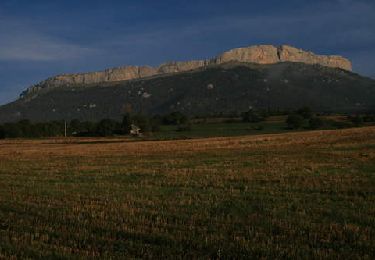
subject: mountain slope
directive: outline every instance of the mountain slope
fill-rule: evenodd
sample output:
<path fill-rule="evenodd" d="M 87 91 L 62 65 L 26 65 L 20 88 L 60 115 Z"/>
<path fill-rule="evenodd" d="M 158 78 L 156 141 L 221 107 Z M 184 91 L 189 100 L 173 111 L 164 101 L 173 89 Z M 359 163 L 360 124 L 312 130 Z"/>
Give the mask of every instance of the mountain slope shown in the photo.
<path fill-rule="evenodd" d="M 153 114 L 164 114 L 173 111 L 180 111 L 190 115 L 214 115 L 245 111 L 251 107 L 257 109 L 278 109 L 283 110 L 297 108 L 303 106 L 309 106 L 317 111 L 350 112 L 375 108 L 375 81 L 344 70 L 300 63 L 282 63 L 267 65 L 240 63 L 229 63 L 220 65 L 210 66 L 193 71 L 128 81 L 103 83 L 90 85 L 76 85 L 43 89 L 7 105 L 0 107 L 0 121 L 15 121 L 25 118 L 35 121 L 55 120 L 62 119 L 99 120 L 103 118 L 110 118 L 119 119 L 126 112 Z"/>
<path fill-rule="evenodd" d="M 79 85 L 86 85 L 127 80 L 142 79 L 149 77 L 189 71 L 214 65 L 219 65 L 231 62 L 240 62 L 260 64 L 275 64 L 281 62 L 301 62 L 307 64 L 317 64 L 328 67 L 335 68 L 340 68 L 349 71 L 353 68 L 350 61 L 343 57 L 335 55 L 325 56 L 327 55 L 319 55 L 290 46 L 286 45 L 279 46 L 267 45 L 257 45 L 242 48 L 238 48 L 227 51 L 211 59 L 203 60 L 198 60 L 182 62 L 167 62 L 157 67 L 143 66 L 128 66 L 108 69 L 103 71 L 74 74 L 57 75 L 30 87 L 21 94 L 21 97 L 38 92 L 43 89 L 53 87 L 59 87 Z"/>

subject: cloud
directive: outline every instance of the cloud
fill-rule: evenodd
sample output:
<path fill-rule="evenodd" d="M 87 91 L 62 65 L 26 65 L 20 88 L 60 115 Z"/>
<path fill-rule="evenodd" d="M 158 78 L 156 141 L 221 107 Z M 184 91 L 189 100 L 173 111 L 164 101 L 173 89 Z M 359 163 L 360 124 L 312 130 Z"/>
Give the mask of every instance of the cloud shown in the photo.
<path fill-rule="evenodd" d="M 72 59 L 77 59 L 89 56 L 95 54 L 96 50 L 64 41 L 64 40 L 51 37 L 41 32 L 26 21 L 20 21 L 8 17 L 0 16 L 0 60 L 5 61 L 54 61 Z"/>
<path fill-rule="evenodd" d="M 30 61 L 54 61 L 70 59 L 83 57 L 93 54 L 93 50 L 71 44 L 60 42 L 54 41 L 50 39 L 37 35 L 28 35 L 26 36 L 9 38 L 8 36 L 5 40 L 3 37 L 0 41 L 0 60 L 17 60 L 21 61 L 25 60 Z"/>

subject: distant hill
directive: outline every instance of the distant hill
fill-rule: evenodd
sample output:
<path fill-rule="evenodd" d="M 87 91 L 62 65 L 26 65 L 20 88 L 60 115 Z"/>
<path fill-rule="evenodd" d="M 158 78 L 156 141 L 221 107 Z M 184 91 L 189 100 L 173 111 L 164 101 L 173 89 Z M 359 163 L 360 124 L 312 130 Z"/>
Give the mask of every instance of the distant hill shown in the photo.
<path fill-rule="evenodd" d="M 375 81 L 343 69 L 295 62 L 285 62 L 274 64 L 256 64 L 233 62 L 216 65 L 210 65 L 190 71 L 170 74 L 157 75 L 142 79 L 113 82 L 106 82 L 90 84 L 79 84 L 42 88 L 35 92 L 30 92 L 22 98 L 14 102 L 0 107 L 0 122 L 15 121 L 26 118 L 35 121 L 57 120 L 62 119 L 99 120 L 103 118 L 109 118 L 120 119 L 125 112 L 152 114 L 164 114 L 174 111 L 180 111 L 189 115 L 208 115 L 229 114 L 235 112 L 246 111 L 250 108 L 259 109 L 285 110 L 308 106 L 317 111 L 326 112 L 351 112 L 375 109 Z"/>

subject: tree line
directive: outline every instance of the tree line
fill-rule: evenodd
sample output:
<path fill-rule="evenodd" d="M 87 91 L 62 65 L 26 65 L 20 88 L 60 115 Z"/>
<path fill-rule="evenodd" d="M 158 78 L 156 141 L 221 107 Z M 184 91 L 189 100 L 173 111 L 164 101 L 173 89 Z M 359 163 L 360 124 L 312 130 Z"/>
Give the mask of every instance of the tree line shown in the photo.
<path fill-rule="evenodd" d="M 110 119 L 104 119 L 98 122 L 82 121 L 75 119 L 68 122 L 62 121 L 40 122 L 35 123 L 28 120 L 23 120 L 13 123 L 5 123 L 0 125 L 0 139 L 9 138 L 31 138 L 54 137 L 60 137 L 65 135 L 65 130 L 67 136 L 94 137 L 100 137 L 118 135 L 129 135 L 134 125 L 142 134 L 146 134 L 160 131 L 160 125 L 177 125 L 177 131 L 187 131 L 191 130 L 191 122 L 189 117 L 180 112 L 174 112 L 163 116 L 149 116 L 138 114 L 133 115 L 129 114 L 124 115 L 121 121 Z M 356 126 L 360 126 L 366 123 L 375 123 L 375 113 L 360 114 L 347 116 L 346 120 L 339 121 L 335 120 L 331 120 L 316 114 L 308 107 L 303 107 L 292 112 L 268 111 L 259 111 L 252 109 L 246 112 L 241 113 L 241 121 L 245 123 L 256 123 L 256 130 L 263 130 L 261 122 L 265 121 L 269 116 L 282 115 L 286 116 L 285 124 L 288 129 L 329 129 L 346 128 Z M 227 122 L 238 122 L 238 116 L 232 119 Z"/>
<path fill-rule="evenodd" d="M 371 123 L 375 122 L 375 114 L 371 113 L 363 114 L 358 114 L 348 115 L 345 120 L 341 121 L 326 119 L 317 115 L 308 107 L 304 107 L 299 109 L 288 114 L 286 121 L 287 127 L 290 129 L 298 129 L 305 128 L 313 130 L 321 129 L 326 128 L 332 128 L 336 129 L 362 126 L 366 123 Z"/>
<path fill-rule="evenodd" d="M 285 122 L 288 129 L 294 130 L 299 129 L 309 129 L 313 130 L 331 128 L 337 129 L 338 128 L 346 128 L 360 126 L 366 123 L 375 123 L 375 113 L 369 113 L 348 115 L 344 121 L 338 121 L 334 120 L 326 119 L 320 115 L 313 112 L 309 107 L 305 106 L 293 111 L 279 111 L 275 112 L 269 111 L 259 111 L 252 109 L 246 112 L 241 113 L 242 122 L 249 123 L 259 123 L 265 121 L 269 116 L 282 115 L 286 116 Z"/>
<path fill-rule="evenodd" d="M 128 114 L 124 115 L 121 121 L 110 119 L 104 119 L 98 122 L 82 121 L 75 119 L 68 122 L 63 120 L 47 122 L 40 122 L 34 123 L 28 120 L 23 120 L 13 123 L 5 123 L 0 125 L 0 139 L 9 138 L 30 138 L 53 137 L 59 137 L 64 136 L 66 131 L 67 136 L 90 136 L 94 137 L 99 136 L 126 135 L 130 134 L 131 127 L 134 125 L 140 129 L 142 133 L 148 133 L 160 131 L 160 125 L 176 125 L 182 127 L 189 124 L 189 118 L 185 115 L 179 112 L 174 112 L 163 116 L 159 116 L 132 115 Z"/>

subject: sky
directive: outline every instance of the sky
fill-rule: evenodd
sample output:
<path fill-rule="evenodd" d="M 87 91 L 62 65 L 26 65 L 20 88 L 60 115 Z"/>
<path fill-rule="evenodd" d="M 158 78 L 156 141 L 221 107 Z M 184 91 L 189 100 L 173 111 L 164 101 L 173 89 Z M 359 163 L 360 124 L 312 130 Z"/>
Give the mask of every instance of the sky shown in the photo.
<path fill-rule="evenodd" d="M 287 44 L 321 54 L 345 56 L 353 62 L 353 69 L 357 73 L 375 78 L 375 0 L 261 0 L 137 0 L 131 1 L 117 0 L 0 0 L 0 104 L 14 101 L 22 91 L 31 85 L 57 74 L 96 71 L 112 67 L 128 65 L 156 65 L 168 61 L 180 61 L 213 57 L 224 51 L 234 48 L 262 44 L 271 44 L 276 45 Z"/>

